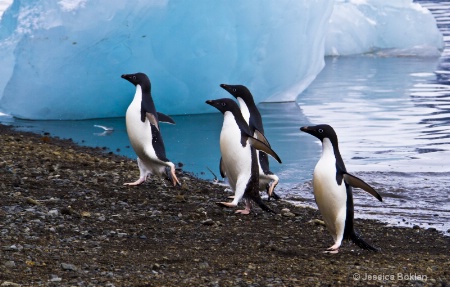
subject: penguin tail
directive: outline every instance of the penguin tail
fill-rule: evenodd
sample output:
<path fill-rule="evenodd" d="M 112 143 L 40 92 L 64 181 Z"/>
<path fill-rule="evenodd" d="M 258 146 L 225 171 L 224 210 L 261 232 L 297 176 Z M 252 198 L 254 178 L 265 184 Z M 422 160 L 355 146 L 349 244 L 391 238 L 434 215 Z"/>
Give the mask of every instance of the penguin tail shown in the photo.
<path fill-rule="evenodd" d="M 275 193 L 275 191 L 273 191 L 272 194 L 272 196 L 269 196 L 268 199 L 269 201 L 272 197 L 274 200 L 279 200 L 282 198 L 280 196 Z"/>
<path fill-rule="evenodd" d="M 259 207 L 265 211 L 268 212 L 276 214 L 276 212 L 271 209 L 265 204 L 263 202 L 261 198 L 261 197 L 257 196 L 259 197 L 255 197 L 251 199 L 254 201 L 255 201 L 256 205 L 257 203 Z"/>
<path fill-rule="evenodd" d="M 350 239 L 354 244 L 363 249 L 372 251 L 377 252 L 381 251 L 379 249 L 372 246 L 362 239 L 361 236 L 354 231 L 353 231 L 350 236 Z"/>

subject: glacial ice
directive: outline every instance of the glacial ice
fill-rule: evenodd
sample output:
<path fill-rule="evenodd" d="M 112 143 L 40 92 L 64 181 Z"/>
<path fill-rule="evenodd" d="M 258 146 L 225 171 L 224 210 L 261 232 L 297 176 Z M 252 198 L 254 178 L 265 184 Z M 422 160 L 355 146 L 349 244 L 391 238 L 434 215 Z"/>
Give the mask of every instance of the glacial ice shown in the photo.
<path fill-rule="evenodd" d="M 428 10 L 410 0 L 354 0 L 350 1 L 336 1 L 329 23 L 329 27 L 326 32 L 325 53 L 332 56 L 371 53 L 393 56 L 412 56 L 416 55 L 427 56 L 439 55 L 443 47 L 443 40 L 439 31 L 436 27 L 436 22 Z"/>
<path fill-rule="evenodd" d="M 134 93 L 133 87 L 119 77 L 123 73 L 146 72 L 151 79 L 153 96 L 158 110 L 170 115 L 215 112 L 203 103 L 208 99 L 227 96 L 219 87 L 220 83 L 243 84 L 248 86 L 257 101 L 293 101 L 312 82 L 323 67 L 325 54 L 344 55 L 391 50 L 398 54 L 415 54 L 436 55 L 443 46 L 442 37 L 430 12 L 410 0 L 354 0 L 348 1 L 314 0 L 252 0 L 240 1 L 218 0 L 137 0 L 132 1 L 110 0 L 15 0 L 1 18 L 0 27 L 0 109 L 4 112 L 20 118 L 35 119 L 80 119 L 123 116 Z"/>

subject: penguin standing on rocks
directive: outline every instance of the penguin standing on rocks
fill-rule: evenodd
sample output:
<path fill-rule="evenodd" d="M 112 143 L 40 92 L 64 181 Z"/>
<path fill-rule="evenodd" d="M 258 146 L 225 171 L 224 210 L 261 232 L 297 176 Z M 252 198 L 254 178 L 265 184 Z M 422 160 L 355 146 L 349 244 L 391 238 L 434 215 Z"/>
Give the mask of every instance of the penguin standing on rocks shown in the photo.
<path fill-rule="evenodd" d="M 137 73 L 135 74 L 125 74 L 120 76 L 136 86 L 136 91 L 133 99 L 126 112 L 126 125 L 128 136 L 132 146 L 138 157 L 137 161 L 140 172 L 139 179 L 131 183 L 126 183 L 123 185 L 138 185 L 144 182 L 149 175 L 155 174 L 162 177 L 165 174 L 170 181 L 175 185 L 180 185 L 175 173 L 175 165 L 167 159 L 163 139 L 160 131 L 159 122 L 165 122 L 175 124 L 172 118 L 161 113 L 157 112 L 151 95 L 151 84 L 149 79 L 145 73 Z"/>
<path fill-rule="evenodd" d="M 220 86 L 236 98 L 239 103 L 241 112 L 248 125 L 253 136 L 267 144 L 270 148 L 270 145 L 265 137 L 263 124 L 261 115 L 255 103 L 252 95 L 248 88 L 242 85 L 233 85 L 221 84 Z M 277 200 L 281 198 L 274 192 L 274 190 L 279 181 L 279 177 L 269 170 L 269 160 L 267 154 L 261 151 L 258 152 L 260 181 L 260 190 L 266 190 L 270 199 L 272 197 Z M 224 175 L 221 167 L 221 174 L 224 178 Z"/>
<path fill-rule="evenodd" d="M 223 171 L 227 176 L 231 187 L 235 194 L 234 198 L 232 202 L 220 202 L 217 204 L 227 207 L 235 207 L 242 198 L 246 198 L 246 209 L 235 211 L 238 213 L 249 214 L 251 207 L 250 200 L 254 201 L 265 211 L 274 212 L 262 202 L 259 192 L 259 170 L 256 149 L 261 150 L 274 157 L 277 161 L 281 163 L 281 161 L 277 154 L 268 146 L 263 142 L 253 137 L 248 125 L 242 115 L 237 103 L 230 99 L 224 98 L 225 99 L 209 100 L 206 103 L 216 108 L 223 113 L 224 117 L 223 125 L 220 135 L 220 147 L 222 158 L 222 165 Z"/>
<path fill-rule="evenodd" d="M 352 187 L 360 188 L 368 192 L 380 201 L 382 201 L 381 197 L 375 190 L 362 180 L 348 173 L 341 156 L 338 146 L 338 138 L 333 128 L 330 125 L 302 126 L 300 130 L 316 137 L 322 142 L 322 153 L 320 158 L 314 169 L 313 178 L 313 187 L 315 200 L 326 225 L 334 240 L 334 244 L 325 251 L 327 253 L 338 253 L 343 239 L 350 240 L 361 248 L 373 251 L 379 251 L 367 243 L 354 231 L 354 207 L 353 202 Z"/>

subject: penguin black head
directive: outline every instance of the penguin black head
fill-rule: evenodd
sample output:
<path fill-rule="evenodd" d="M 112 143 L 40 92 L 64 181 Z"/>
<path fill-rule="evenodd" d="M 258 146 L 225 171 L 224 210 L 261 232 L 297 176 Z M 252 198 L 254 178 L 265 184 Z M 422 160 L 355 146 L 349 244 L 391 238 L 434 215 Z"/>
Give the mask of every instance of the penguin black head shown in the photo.
<path fill-rule="evenodd" d="M 136 86 L 139 85 L 140 85 L 143 91 L 150 91 L 151 87 L 151 84 L 149 79 L 147 75 L 143 73 L 137 73 L 133 74 L 125 74 L 121 75 L 121 78 L 125 79 L 131 83 Z"/>
<path fill-rule="evenodd" d="M 320 124 L 322 125 L 310 126 L 305 126 L 300 128 L 301 131 L 308 133 L 316 137 L 322 141 L 322 143 L 324 138 L 328 138 L 333 143 L 337 143 L 337 136 L 334 130 L 331 126 L 324 124 Z"/>
<path fill-rule="evenodd" d="M 221 84 L 220 87 L 221 87 L 231 94 L 231 95 L 237 99 L 239 97 L 243 99 L 246 103 L 251 101 L 252 102 L 254 101 L 251 93 L 248 89 L 248 88 L 242 85 L 233 85 Z"/>
<path fill-rule="evenodd" d="M 240 113 L 240 110 L 236 102 L 228 98 L 221 98 L 223 99 L 211 100 L 207 100 L 206 103 L 216 108 L 223 113 L 227 112 L 228 111 L 234 113 L 232 114 L 239 113 Z"/>

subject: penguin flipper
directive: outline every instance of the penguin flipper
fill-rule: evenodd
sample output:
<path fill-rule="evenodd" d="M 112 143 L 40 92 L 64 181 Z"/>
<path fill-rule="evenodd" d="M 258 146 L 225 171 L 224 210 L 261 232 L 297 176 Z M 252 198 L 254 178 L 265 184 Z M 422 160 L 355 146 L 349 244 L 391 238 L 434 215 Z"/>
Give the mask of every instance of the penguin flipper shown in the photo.
<path fill-rule="evenodd" d="M 363 240 L 358 234 L 353 231 L 350 236 L 350 239 L 354 244 L 363 249 L 372 251 L 377 252 L 380 250 L 372 246 Z"/>
<path fill-rule="evenodd" d="M 254 148 L 262 151 L 270 155 L 274 158 L 280 163 L 282 163 L 281 159 L 279 157 L 271 148 L 261 141 L 253 137 L 249 136 L 248 138 L 250 145 L 254 147 Z"/>
<path fill-rule="evenodd" d="M 360 188 L 364 190 L 369 193 L 376 198 L 381 202 L 382 202 L 382 197 L 370 186 L 362 180 L 350 174 L 346 173 L 343 176 L 346 183 L 347 183 L 351 186 L 356 188 Z"/>
<path fill-rule="evenodd" d="M 148 120 L 149 120 L 150 124 L 155 126 L 159 132 L 159 123 L 157 119 L 153 113 L 146 112 L 145 115 Z"/>
<path fill-rule="evenodd" d="M 270 145 L 267 139 L 264 134 L 259 131 L 259 130 L 255 128 L 255 130 L 254 134 L 256 135 L 255 138 L 261 141 L 269 147 L 270 147 Z"/>
<path fill-rule="evenodd" d="M 159 112 L 157 112 L 159 122 L 169 123 L 172 124 L 176 124 L 174 120 L 169 116 Z"/>

